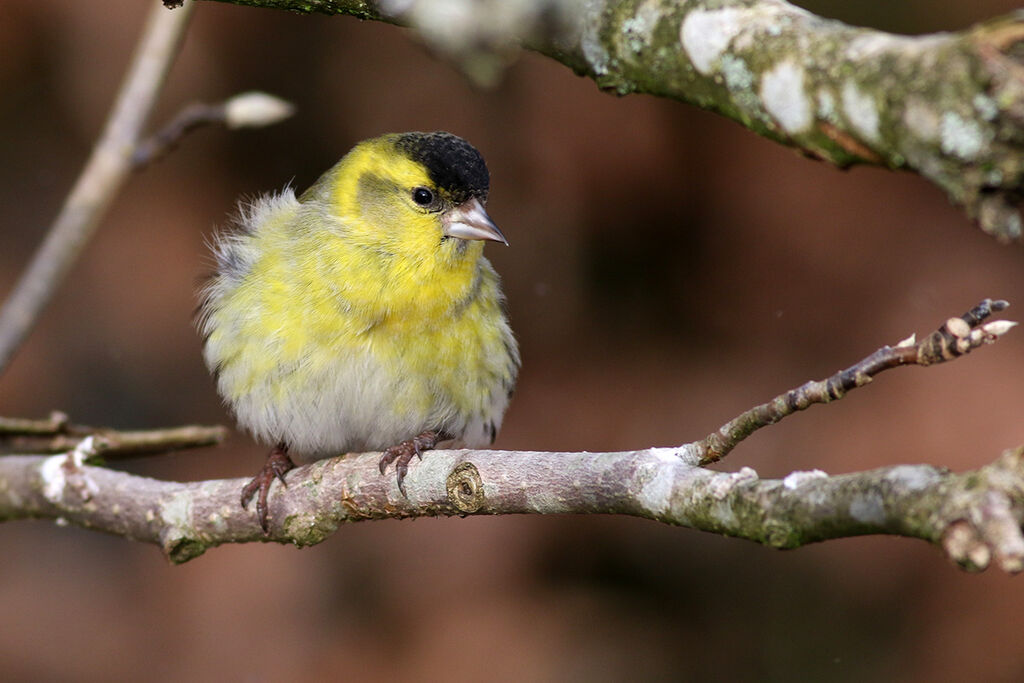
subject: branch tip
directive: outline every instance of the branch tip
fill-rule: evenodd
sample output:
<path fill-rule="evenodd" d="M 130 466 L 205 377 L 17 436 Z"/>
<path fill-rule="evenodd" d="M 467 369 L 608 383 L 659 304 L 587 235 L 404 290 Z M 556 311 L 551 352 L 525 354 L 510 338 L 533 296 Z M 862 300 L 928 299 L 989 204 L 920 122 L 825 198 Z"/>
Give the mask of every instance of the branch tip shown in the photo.
<path fill-rule="evenodd" d="M 292 116 L 296 109 L 293 104 L 279 97 L 258 91 L 251 91 L 233 96 L 224 102 L 224 111 L 225 123 L 229 129 L 235 129 L 247 127 L 263 127 L 275 124 Z"/>
<path fill-rule="evenodd" d="M 884 346 L 852 366 L 823 380 L 808 382 L 745 412 L 694 444 L 701 465 L 707 465 L 722 459 L 741 441 L 757 430 L 817 403 L 826 403 L 843 398 L 850 390 L 869 384 L 876 375 L 885 370 L 905 365 L 927 366 L 955 359 L 984 344 L 992 343 L 1015 326 L 1016 322 L 1001 320 L 984 323 L 992 314 L 1006 309 L 1010 304 L 1004 300 L 985 299 L 963 315 L 950 317 L 936 330 L 919 342 L 914 334 L 901 341 L 894 347 Z"/>

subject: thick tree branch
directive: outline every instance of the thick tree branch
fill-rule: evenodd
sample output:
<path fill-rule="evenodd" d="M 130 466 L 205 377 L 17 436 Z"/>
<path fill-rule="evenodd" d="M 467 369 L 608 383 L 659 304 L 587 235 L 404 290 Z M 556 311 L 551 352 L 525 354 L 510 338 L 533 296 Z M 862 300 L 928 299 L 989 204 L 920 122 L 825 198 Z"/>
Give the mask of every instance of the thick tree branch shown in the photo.
<path fill-rule="evenodd" d="M 837 537 L 875 533 L 911 536 L 941 545 L 948 556 L 968 568 L 984 568 L 993 556 L 1006 572 L 1024 570 L 1024 542 L 1019 525 L 1024 518 L 1024 449 L 1006 453 L 992 465 L 959 476 L 928 465 L 894 467 L 831 477 L 820 471 L 794 473 L 780 481 L 762 480 L 748 467 L 736 473 L 716 473 L 700 466 L 724 454 L 754 430 L 812 404 L 838 399 L 882 370 L 904 364 L 927 365 L 957 358 L 1005 333 L 1015 324 L 1008 321 L 983 322 L 994 311 L 1004 310 L 1007 302 L 986 300 L 963 316 L 951 319 L 920 343 L 908 341 L 879 351 L 831 379 L 806 384 L 744 414 L 704 440 L 678 447 L 611 453 L 432 451 L 409 472 L 404 496 L 393 478 L 379 475 L 379 453 L 350 454 L 295 469 L 287 475 L 287 490 L 275 485 L 269 498 L 270 528 L 265 535 L 253 513 L 237 505 L 245 480 L 218 480 L 185 484 L 152 480 L 85 464 L 116 449 L 149 451 L 162 439 L 166 447 L 180 447 L 185 440 L 218 439 L 222 434 L 211 428 L 164 430 L 146 434 L 104 432 L 78 440 L 71 453 L 48 456 L 13 455 L 0 458 L 0 521 L 28 518 L 51 518 L 159 545 L 173 562 L 184 562 L 220 544 L 272 540 L 302 546 L 319 543 L 344 522 L 390 517 L 530 513 L 607 513 L 632 515 L 748 539 L 784 549 Z M 0 420 L 0 437 L 53 439 L 75 431 L 61 413 L 44 420 Z"/>
<path fill-rule="evenodd" d="M 81 464 L 88 452 L 51 456 L 11 456 L 0 458 L 0 520 L 50 518 L 159 545 L 171 561 L 180 564 L 222 543 L 270 541 L 306 546 L 321 542 L 342 523 L 370 519 L 443 515 L 595 513 L 625 514 L 751 540 L 781 549 L 829 539 L 866 534 L 890 534 L 919 538 L 942 547 L 950 558 L 969 569 L 984 569 L 993 557 L 1004 571 L 1019 572 L 1024 564 L 1024 542 L 1019 527 L 1024 515 L 1024 449 L 1007 452 L 992 464 L 958 475 L 927 465 L 903 465 L 831 477 L 820 471 L 794 473 L 782 480 L 762 480 L 748 467 L 736 473 L 718 473 L 698 467 L 692 454 L 685 448 L 597 454 L 575 453 L 472 451 L 434 451 L 413 469 L 406 481 L 408 497 L 400 495 L 392 477 L 382 477 L 377 469 L 379 454 L 346 455 L 299 468 L 289 473 L 287 492 L 275 487 L 270 500 L 270 534 L 264 535 L 254 515 L 237 504 L 243 479 L 182 483 L 159 481 Z"/>
<path fill-rule="evenodd" d="M 619 94 L 646 93 L 687 102 L 723 114 L 762 135 L 839 166 L 864 163 L 915 171 L 938 185 L 986 231 L 1003 241 L 1022 242 L 1021 208 L 1024 180 L 1024 13 L 1019 12 L 957 33 L 905 37 L 824 19 L 780 0 L 510 0 L 506 2 L 467 0 L 220 0 L 239 4 L 344 14 L 413 26 L 432 47 L 454 58 L 477 80 L 490 80 L 514 46 L 523 45 L 546 55 L 595 80 L 602 89 Z"/>

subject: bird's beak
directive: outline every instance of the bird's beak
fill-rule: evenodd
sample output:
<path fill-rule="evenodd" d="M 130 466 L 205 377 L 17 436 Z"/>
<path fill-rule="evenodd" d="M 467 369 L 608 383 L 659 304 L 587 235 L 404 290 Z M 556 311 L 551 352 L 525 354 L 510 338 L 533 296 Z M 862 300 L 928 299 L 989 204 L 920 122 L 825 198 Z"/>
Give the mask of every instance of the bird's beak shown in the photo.
<path fill-rule="evenodd" d="M 489 240 L 499 242 L 508 245 L 507 240 L 486 212 L 482 204 L 478 198 L 474 197 L 447 211 L 442 214 L 442 226 L 444 235 L 465 240 Z"/>

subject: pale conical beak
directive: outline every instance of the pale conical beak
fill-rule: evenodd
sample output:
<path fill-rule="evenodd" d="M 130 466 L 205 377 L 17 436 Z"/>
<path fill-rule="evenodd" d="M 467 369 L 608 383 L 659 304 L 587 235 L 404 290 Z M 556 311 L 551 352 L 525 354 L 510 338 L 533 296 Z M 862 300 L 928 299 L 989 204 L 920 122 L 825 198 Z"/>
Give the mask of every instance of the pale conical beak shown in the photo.
<path fill-rule="evenodd" d="M 465 240 L 487 240 L 499 242 L 508 245 L 507 240 L 488 215 L 479 199 L 474 197 L 447 211 L 442 214 L 442 230 L 444 235 Z"/>

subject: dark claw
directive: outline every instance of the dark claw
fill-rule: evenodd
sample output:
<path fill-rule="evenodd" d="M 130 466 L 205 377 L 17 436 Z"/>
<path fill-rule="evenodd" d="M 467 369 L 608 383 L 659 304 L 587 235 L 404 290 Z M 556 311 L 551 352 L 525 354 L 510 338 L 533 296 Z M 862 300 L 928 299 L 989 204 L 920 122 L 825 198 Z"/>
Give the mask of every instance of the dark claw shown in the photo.
<path fill-rule="evenodd" d="M 258 474 L 247 484 L 243 488 L 241 494 L 240 502 L 243 509 L 247 507 L 253 496 L 260 487 L 260 478 Z"/>
<path fill-rule="evenodd" d="M 279 458 L 275 458 L 272 462 L 269 463 L 276 478 L 280 481 L 282 485 L 287 486 L 284 475 L 295 466 L 286 454 L 283 459 Z"/>
<path fill-rule="evenodd" d="M 270 488 L 276 477 L 286 487 L 284 475 L 295 466 L 288 455 L 286 446 L 280 444 L 271 451 L 262 468 L 242 490 L 240 502 L 243 509 L 247 507 L 253 496 L 258 493 L 256 509 L 257 519 L 264 534 L 269 533 L 267 500 Z"/>
<path fill-rule="evenodd" d="M 397 485 L 403 496 L 407 497 L 407 494 L 405 490 L 404 483 L 405 476 L 407 475 L 408 469 L 407 460 L 405 463 L 400 459 L 396 464 Z"/>
<path fill-rule="evenodd" d="M 386 449 L 380 459 L 379 466 L 382 475 L 386 473 L 386 467 L 394 461 L 398 487 L 403 496 L 407 496 L 404 484 L 404 479 L 408 471 L 408 465 L 414 456 L 422 460 L 424 451 L 433 449 L 439 441 L 454 438 L 439 431 L 428 430 L 411 439 L 403 441 Z"/>

